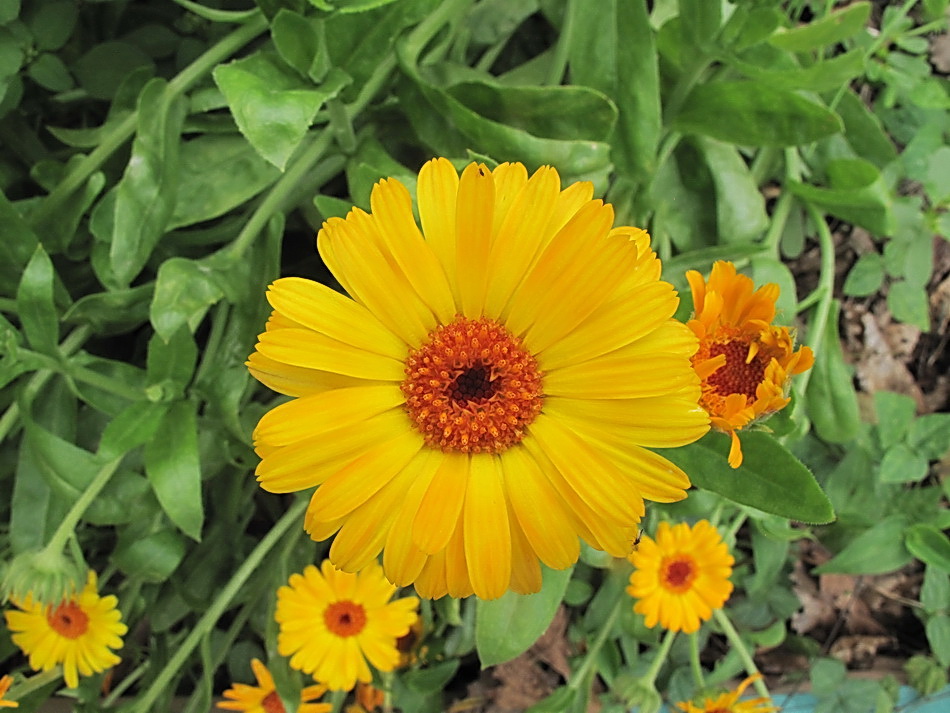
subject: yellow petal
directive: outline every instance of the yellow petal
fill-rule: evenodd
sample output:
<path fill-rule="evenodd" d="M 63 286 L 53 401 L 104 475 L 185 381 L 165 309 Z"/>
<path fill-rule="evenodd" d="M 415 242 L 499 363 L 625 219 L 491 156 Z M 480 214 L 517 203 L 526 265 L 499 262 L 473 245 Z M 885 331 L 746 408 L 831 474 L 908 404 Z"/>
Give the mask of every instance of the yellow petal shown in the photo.
<path fill-rule="evenodd" d="M 473 589 L 476 595 L 484 599 L 496 599 L 507 591 L 511 577 L 511 539 L 504 488 L 498 457 L 486 454 L 478 454 L 471 459 L 471 467 L 463 512 L 465 556 Z"/>
<path fill-rule="evenodd" d="M 450 162 L 444 158 L 437 158 L 427 162 L 420 170 L 417 183 L 417 197 L 419 214 L 425 238 L 442 265 L 457 302 L 459 298 L 457 281 L 456 254 L 456 210 L 459 179 L 457 172 Z"/>
<path fill-rule="evenodd" d="M 492 236 L 492 220 L 494 208 L 494 183 L 490 171 L 482 164 L 473 163 L 465 168 L 459 181 L 456 220 L 456 277 L 459 291 L 462 315 L 474 319 L 482 315 L 488 278 L 487 265 Z"/>
<path fill-rule="evenodd" d="M 260 334 L 257 348 L 263 355 L 276 361 L 293 366 L 332 372 L 359 378 L 399 382 L 404 378 L 404 362 L 361 349 L 307 329 L 281 329 Z"/>
<path fill-rule="evenodd" d="M 445 548 L 457 525 L 462 508 L 468 481 L 471 457 L 467 454 L 447 452 L 442 454 L 441 463 L 430 484 L 419 506 L 412 524 L 412 540 L 416 547 L 428 554 L 433 554 Z"/>

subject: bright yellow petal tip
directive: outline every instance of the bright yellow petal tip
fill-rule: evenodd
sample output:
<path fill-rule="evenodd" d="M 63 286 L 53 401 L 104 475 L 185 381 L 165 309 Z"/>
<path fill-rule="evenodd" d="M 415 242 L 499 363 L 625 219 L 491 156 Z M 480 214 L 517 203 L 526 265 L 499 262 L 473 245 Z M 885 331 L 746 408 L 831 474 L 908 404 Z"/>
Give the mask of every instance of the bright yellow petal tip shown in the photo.
<path fill-rule="evenodd" d="M 684 522 L 673 526 L 664 521 L 658 526 L 655 540 L 645 534 L 629 557 L 635 568 L 626 591 L 636 600 L 634 611 L 644 615 L 646 626 L 652 628 L 658 624 L 667 630 L 691 633 L 698 630 L 702 622 L 710 618 L 713 610 L 721 608 L 731 594 L 733 586 L 729 579 L 734 561 L 719 533 L 707 520 L 701 520 L 691 527 Z"/>
<path fill-rule="evenodd" d="M 276 689 L 272 674 L 262 662 L 256 658 L 251 660 L 251 668 L 258 685 L 236 683 L 222 694 L 226 700 L 217 703 L 216 707 L 223 710 L 240 711 L 244 713 L 286 713 L 286 709 Z M 316 702 L 327 690 L 325 686 L 318 685 L 302 688 L 299 703 L 295 710 L 299 713 L 330 713 L 333 708 L 332 704 Z"/>
<path fill-rule="evenodd" d="M 679 709 L 685 713 L 774 713 L 780 709 L 772 704 L 768 697 L 761 697 L 739 701 L 740 697 L 748 686 L 755 681 L 761 678 L 761 674 L 755 674 L 743 680 L 734 691 L 726 692 L 714 698 L 705 698 L 700 706 L 691 702 L 680 702 L 676 704 Z"/>
<path fill-rule="evenodd" d="M 716 261 L 707 282 L 697 271 L 688 271 L 686 276 L 691 288 L 695 310 L 694 317 L 686 324 L 699 339 L 699 349 L 692 358 L 693 366 L 702 382 L 701 406 L 708 412 L 713 428 L 732 436 L 728 462 L 735 469 L 743 462 L 741 444 L 735 432 L 785 407 L 790 401 L 788 394 L 791 376 L 809 369 L 815 363 L 812 351 L 807 345 L 795 350 L 793 334 L 788 328 L 772 324 L 779 287 L 771 282 L 754 290 L 754 283 L 748 276 L 738 274 L 732 262 Z"/>
<path fill-rule="evenodd" d="M 5 612 L 7 627 L 12 633 L 12 641 L 28 656 L 31 668 L 36 671 L 47 671 L 62 663 L 65 684 L 71 688 L 77 687 L 79 676 L 88 676 L 105 671 L 119 663 L 120 659 L 112 650 L 122 648 L 122 637 L 128 629 L 121 621 L 121 613 L 117 608 L 117 598 L 112 595 L 100 597 L 97 591 L 95 572 L 90 571 L 84 589 L 54 606 L 44 606 L 34 601 L 30 594 L 22 601 L 14 601 L 19 610 Z"/>
<path fill-rule="evenodd" d="M 356 208 L 344 218 L 328 218 L 317 235 L 318 253 L 348 296 L 301 278 L 281 278 L 266 293 L 274 312 L 247 363 L 252 374 L 269 387 L 294 398 L 264 416 L 254 433 L 255 447 L 262 460 L 255 474 L 264 490 L 282 493 L 316 488 L 304 525 L 314 540 L 336 536 L 328 557 L 341 569 L 353 573 L 381 555 L 387 579 L 427 597 L 475 595 L 491 600 L 510 590 L 526 594 L 540 589 L 541 563 L 561 570 L 577 561 L 580 540 L 616 556 L 624 556 L 647 500 L 670 502 L 684 498 L 690 481 L 683 471 L 648 449 L 677 447 L 698 440 L 709 429 L 709 416 L 700 406 L 700 380 L 690 364 L 699 340 L 673 317 L 679 301 L 671 285 L 660 280 L 660 264 L 645 230 L 614 225 L 614 208 L 594 198 L 591 184 L 581 181 L 563 188 L 556 169 L 542 166 L 531 176 L 522 164 L 470 164 L 460 172 L 444 157 L 424 164 L 417 179 L 417 224 L 410 192 L 395 179 L 382 180 L 372 189 L 370 214 Z"/>

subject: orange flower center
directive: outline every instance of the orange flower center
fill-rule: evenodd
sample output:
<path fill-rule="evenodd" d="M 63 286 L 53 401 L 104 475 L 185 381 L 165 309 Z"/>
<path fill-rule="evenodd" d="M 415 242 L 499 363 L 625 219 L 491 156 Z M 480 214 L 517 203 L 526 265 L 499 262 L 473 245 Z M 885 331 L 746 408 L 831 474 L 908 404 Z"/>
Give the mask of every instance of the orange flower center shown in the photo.
<path fill-rule="evenodd" d="M 748 362 L 749 342 L 738 339 L 710 345 L 709 354 L 710 359 L 724 353 L 727 362 L 707 378 L 707 383 L 714 387 L 719 394 L 726 395 L 734 393 L 746 395 L 750 399 L 755 400 L 757 386 L 763 381 L 766 368 L 771 360 L 761 350 Z"/>
<path fill-rule="evenodd" d="M 675 593 L 682 593 L 689 590 L 696 578 L 698 572 L 695 562 L 691 556 L 683 554 L 678 554 L 664 559 L 661 565 L 661 582 L 665 588 Z"/>
<path fill-rule="evenodd" d="M 286 710 L 279 696 L 275 690 L 266 695 L 261 702 L 261 706 L 264 712 L 265 713 L 286 713 Z"/>
<path fill-rule="evenodd" d="M 70 639 L 76 639 L 85 634 L 88 628 L 89 617 L 75 602 L 67 601 L 58 605 L 55 609 L 51 608 L 46 616 L 49 626 L 60 635 Z"/>
<path fill-rule="evenodd" d="M 429 446 L 443 450 L 470 453 L 499 453 L 523 439 L 526 427 L 540 414 L 543 398 L 540 372 L 534 358 L 504 326 L 488 318 L 470 319 L 460 316 L 451 323 L 435 329 L 423 345 L 410 353 L 406 363 L 406 378 L 402 384 L 408 413 Z"/>
<path fill-rule="evenodd" d="M 364 629 L 366 622 L 366 615 L 364 607 L 357 603 L 347 600 L 331 603 L 324 612 L 324 620 L 329 631 L 340 637 L 347 637 L 357 635 Z"/>

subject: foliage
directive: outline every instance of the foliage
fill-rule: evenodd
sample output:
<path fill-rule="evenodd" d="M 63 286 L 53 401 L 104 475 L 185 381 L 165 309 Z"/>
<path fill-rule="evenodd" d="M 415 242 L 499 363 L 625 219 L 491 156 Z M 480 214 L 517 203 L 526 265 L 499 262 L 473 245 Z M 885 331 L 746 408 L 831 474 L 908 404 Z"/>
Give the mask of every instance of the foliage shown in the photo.
<path fill-rule="evenodd" d="M 323 219 L 368 205 L 373 182 L 392 175 L 412 189 L 416 168 L 433 155 L 556 166 L 566 182 L 590 179 L 617 211 L 617 223 L 649 227 L 667 278 L 687 294 L 684 272 L 730 258 L 760 283 L 780 285 L 779 313 L 816 352 L 817 366 L 796 381 L 793 405 L 747 437 L 747 464 L 732 472 L 720 433 L 666 455 L 691 472 L 698 487 L 685 502 L 649 509 L 645 530 L 664 517 L 717 521 L 740 560 L 725 615 L 700 631 L 698 646 L 725 635 L 733 647 L 714 661 L 706 684 L 722 684 L 748 666 L 740 651 L 786 643 L 789 619 L 799 605 L 788 583 L 796 539 L 818 537 L 835 555 L 816 572 L 881 573 L 914 563 L 925 572 L 918 610 L 933 658 L 910 663 L 912 683 L 931 690 L 950 660 L 948 479 L 938 482 L 932 466 L 950 451 L 950 414 L 916 415 L 914 402 L 901 394 L 875 393 L 873 422 L 865 422 L 838 339 L 840 298 L 884 293 L 893 317 L 928 331 L 934 233 L 950 240 L 948 85 L 927 64 L 928 35 L 945 28 L 946 0 L 890 4 L 878 18 L 873 4 L 757 1 L 643 0 L 559 0 L 257 0 L 256 4 L 0 1 L 0 298 L 0 504 L 6 589 L 44 586 L 52 601 L 87 563 L 100 572 L 100 588 L 116 594 L 130 631 L 111 693 L 100 699 L 101 679 L 84 679 L 76 692 L 78 710 L 168 711 L 172 695 L 189 696 L 185 711 L 208 710 L 212 695 L 249 676 L 249 660 L 275 651 L 274 590 L 328 549 L 300 532 L 301 503 L 258 491 L 250 433 L 261 414 L 279 401 L 251 380 L 243 363 L 266 319 L 265 287 L 281 274 L 329 280 L 312 240 Z M 504 662 L 530 646 L 563 601 L 571 615 L 566 638 L 577 645 L 570 680 L 532 710 L 586 711 L 595 676 L 603 682 L 605 711 L 654 700 L 641 683 L 649 671 L 668 700 L 689 700 L 698 691 L 687 638 L 664 647 L 624 598 L 627 565 L 586 548 L 573 573 L 547 573 L 544 594 L 489 602 L 441 600 L 424 606 L 427 656 L 390 682 L 394 706 L 417 711 L 442 711 L 446 689 L 462 661 Z M 842 667 L 822 658 L 810 673 L 827 706 L 884 705 L 879 685 L 847 680 Z M 832 225 L 865 229 L 873 239 L 836 292 Z M 799 298 L 787 264 L 815 245 L 821 257 L 817 288 Z M 32 710 L 55 691 L 52 679 L 21 683 L 21 710 Z M 305 682 L 273 658 L 269 664 L 286 700 Z M 0 641 L 3 669 L 26 670 L 5 634 Z M 35 562 L 64 559 L 41 584 Z"/>

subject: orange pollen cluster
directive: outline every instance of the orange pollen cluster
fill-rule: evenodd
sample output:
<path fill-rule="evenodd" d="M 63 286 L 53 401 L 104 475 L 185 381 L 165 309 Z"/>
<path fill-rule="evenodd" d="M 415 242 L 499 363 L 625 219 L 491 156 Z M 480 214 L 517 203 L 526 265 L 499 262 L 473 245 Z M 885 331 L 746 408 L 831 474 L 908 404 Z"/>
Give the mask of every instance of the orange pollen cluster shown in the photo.
<path fill-rule="evenodd" d="M 47 615 L 47 620 L 50 627 L 59 634 L 70 639 L 76 639 L 87 632 L 89 620 L 88 616 L 75 602 L 63 602 L 55 608 L 51 607 Z"/>
<path fill-rule="evenodd" d="M 347 637 L 357 635 L 364 629 L 366 622 L 366 613 L 362 605 L 348 600 L 334 602 L 329 605 L 324 612 L 324 622 L 331 633 L 340 637 Z"/>
<path fill-rule="evenodd" d="M 771 360 L 761 351 L 755 354 L 751 360 L 747 361 L 749 342 L 740 340 L 734 340 L 710 345 L 709 354 L 711 358 L 724 354 L 726 358 L 726 364 L 718 369 L 705 380 L 721 395 L 735 394 L 743 394 L 754 400 L 758 385 L 763 381 L 766 368 Z"/>
<path fill-rule="evenodd" d="M 661 570 L 663 584 L 667 589 L 677 593 L 682 593 L 689 589 L 696 577 L 697 572 L 695 563 L 691 557 L 684 555 L 676 555 L 663 563 Z"/>
<path fill-rule="evenodd" d="M 410 353 L 406 363 L 406 378 L 402 384 L 408 413 L 428 445 L 442 450 L 469 453 L 499 453 L 523 439 L 526 428 L 541 411 L 543 399 L 541 376 L 536 360 L 504 326 L 488 318 L 470 319 L 460 316 L 451 323 L 434 330 L 423 345 Z"/>
<path fill-rule="evenodd" d="M 265 713 L 286 713 L 286 710 L 277 692 L 276 691 L 272 691 L 265 696 L 261 702 L 261 706 L 264 712 Z"/>

